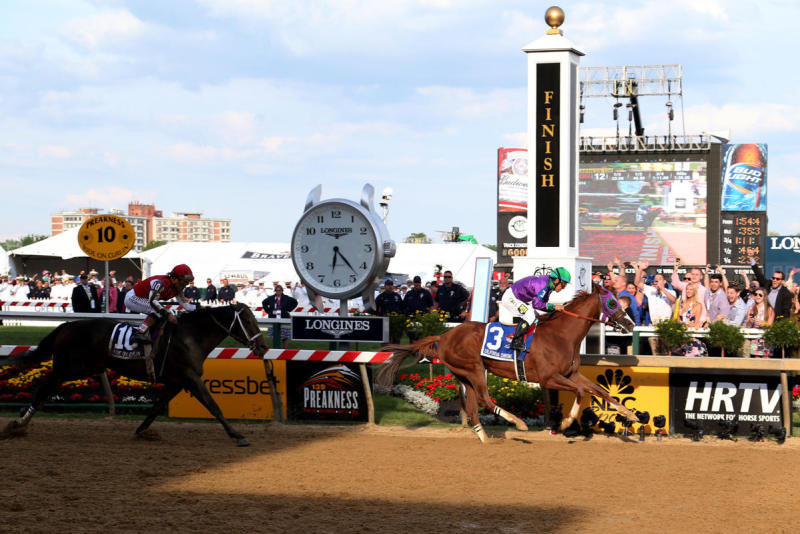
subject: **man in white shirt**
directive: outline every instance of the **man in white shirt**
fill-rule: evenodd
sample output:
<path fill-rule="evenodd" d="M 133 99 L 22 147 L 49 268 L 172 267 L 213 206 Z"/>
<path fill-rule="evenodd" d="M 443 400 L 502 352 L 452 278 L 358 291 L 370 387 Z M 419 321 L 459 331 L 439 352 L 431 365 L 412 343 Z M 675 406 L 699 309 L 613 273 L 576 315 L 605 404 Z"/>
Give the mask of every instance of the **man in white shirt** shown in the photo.
<path fill-rule="evenodd" d="M 645 269 L 649 266 L 647 262 L 636 263 L 632 261 L 631 265 L 636 269 L 635 285 L 647 296 L 648 300 L 651 321 L 654 326 L 662 321 L 670 319 L 672 315 L 674 304 L 677 298 L 675 291 L 667 287 L 665 275 L 658 273 L 652 276 L 652 284 L 645 283 L 644 275 Z M 652 336 L 647 338 L 653 354 L 667 354 L 665 346 L 664 348 L 656 336 Z"/>

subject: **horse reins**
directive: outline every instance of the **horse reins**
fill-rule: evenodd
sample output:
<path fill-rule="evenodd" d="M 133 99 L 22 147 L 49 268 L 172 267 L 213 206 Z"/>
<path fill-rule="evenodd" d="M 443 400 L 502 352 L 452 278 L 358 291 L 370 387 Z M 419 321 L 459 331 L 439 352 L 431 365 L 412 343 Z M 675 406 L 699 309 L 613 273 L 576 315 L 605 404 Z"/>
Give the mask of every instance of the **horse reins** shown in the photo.
<path fill-rule="evenodd" d="M 574 313 L 565 309 L 564 308 L 561 312 L 574 317 L 586 320 L 592 322 L 603 323 L 601 324 L 611 325 L 610 322 L 599 319 L 595 319 Z"/>

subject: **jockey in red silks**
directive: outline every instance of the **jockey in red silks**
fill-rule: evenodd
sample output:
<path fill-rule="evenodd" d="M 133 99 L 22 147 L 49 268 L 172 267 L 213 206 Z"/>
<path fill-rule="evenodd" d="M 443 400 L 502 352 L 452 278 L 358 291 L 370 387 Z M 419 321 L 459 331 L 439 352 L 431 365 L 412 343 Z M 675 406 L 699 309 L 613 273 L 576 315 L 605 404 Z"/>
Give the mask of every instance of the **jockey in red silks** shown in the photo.
<path fill-rule="evenodd" d="M 167 318 L 170 322 L 177 323 L 177 318 L 161 305 L 159 300 L 166 300 L 175 297 L 182 306 L 189 311 L 195 310 L 196 306 L 185 299 L 183 293 L 184 289 L 194 278 L 191 268 L 184 264 L 178 264 L 166 275 L 158 275 L 152 276 L 135 284 L 132 291 L 128 292 L 125 297 L 125 307 L 130 311 L 149 314 L 135 332 L 135 341 L 146 344 L 152 342 L 147 335 L 148 330 L 159 316 Z"/>

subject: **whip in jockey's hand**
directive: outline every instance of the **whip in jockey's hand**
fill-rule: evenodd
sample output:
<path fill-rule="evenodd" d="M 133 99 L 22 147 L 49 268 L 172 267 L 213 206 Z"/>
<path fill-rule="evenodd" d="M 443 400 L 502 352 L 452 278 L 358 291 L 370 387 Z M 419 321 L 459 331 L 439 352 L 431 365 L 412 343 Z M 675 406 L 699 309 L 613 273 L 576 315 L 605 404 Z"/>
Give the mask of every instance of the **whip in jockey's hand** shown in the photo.
<path fill-rule="evenodd" d="M 503 295 L 500 303 L 516 317 L 521 317 L 522 321 L 518 325 L 513 339 L 511 343 L 511 349 L 519 351 L 524 350 L 524 337 L 530 326 L 538 322 L 536 310 L 543 312 L 562 311 L 565 307 L 560 304 L 555 305 L 548 302 L 552 291 L 559 292 L 565 288 L 571 279 L 569 272 L 564 267 L 557 267 L 549 275 L 533 276 L 525 277 L 515 282 Z"/>
<path fill-rule="evenodd" d="M 169 312 L 159 301 L 175 297 L 186 310 L 191 311 L 195 310 L 195 305 L 184 298 L 183 291 L 188 284 L 194 279 L 191 269 L 185 264 L 176 265 L 167 275 L 156 275 L 136 283 L 131 291 L 126 294 L 125 301 L 126 308 L 131 311 L 149 314 L 135 332 L 134 341 L 141 343 L 152 343 L 147 334 L 148 330 L 159 316 L 167 318 L 170 322 L 177 324 L 177 317 Z"/>

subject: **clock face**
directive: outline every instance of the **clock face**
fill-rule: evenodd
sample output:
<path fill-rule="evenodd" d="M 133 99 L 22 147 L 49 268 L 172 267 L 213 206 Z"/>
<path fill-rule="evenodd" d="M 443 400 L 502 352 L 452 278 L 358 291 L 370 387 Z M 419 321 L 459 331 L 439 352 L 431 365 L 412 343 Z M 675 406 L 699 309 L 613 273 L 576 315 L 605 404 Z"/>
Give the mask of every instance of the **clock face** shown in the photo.
<path fill-rule="evenodd" d="M 379 245 L 373 225 L 365 214 L 359 209 L 343 202 L 331 201 L 318 204 L 305 213 L 295 228 L 292 245 L 292 257 L 296 270 L 305 283 L 322 295 L 342 298 L 354 295 L 364 289 L 364 285 L 371 280 L 379 258 Z"/>

